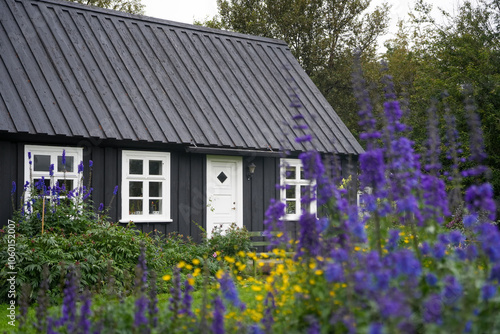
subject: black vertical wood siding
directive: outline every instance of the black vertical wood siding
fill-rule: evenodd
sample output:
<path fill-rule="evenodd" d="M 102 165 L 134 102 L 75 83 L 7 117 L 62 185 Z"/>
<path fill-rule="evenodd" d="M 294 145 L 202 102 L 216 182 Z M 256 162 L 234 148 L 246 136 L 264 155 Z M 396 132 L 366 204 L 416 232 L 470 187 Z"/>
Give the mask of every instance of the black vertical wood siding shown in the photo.
<path fill-rule="evenodd" d="M 206 155 L 179 151 L 171 151 L 171 195 L 170 201 L 172 222 L 164 223 L 135 223 L 136 228 L 145 233 L 160 234 L 165 235 L 172 232 L 177 232 L 185 236 L 191 236 L 196 243 L 202 241 L 202 232 L 197 224 L 206 229 Z M 280 158 L 271 157 L 243 156 L 243 224 L 249 231 L 263 231 L 265 214 L 272 198 L 279 198 Z M 93 190 L 92 197 L 96 210 L 101 203 L 110 208 L 109 213 L 111 220 L 117 222 L 121 217 L 121 202 L 120 189 L 116 197 L 112 195 L 116 185 L 121 186 L 121 151 L 126 148 L 103 147 L 84 142 L 84 185 L 91 177 Z M 24 180 L 24 165 L 27 159 L 24 155 L 24 145 L 34 143 L 0 141 L 0 170 L 2 177 L 0 181 L 0 226 L 5 225 L 12 216 L 11 193 L 12 181 L 16 181 L 17 189 L 15 196 L 15 206 L 19 208 Z M 344 179 L 353 174 L 349 196 L 355 199 L 357 180 L 356 175 L 357 157 L 342 155 L 340 161 L 342 169 L 341 174 Z M 292 237 L 296 237 L 299 229 L 298 222 L 290 221 L 285 223 Z M 247 180 L 247 167 L 251 162 L 256 165 L 255 173 L 251 180 Z M 48 144 L 52 146 L 69 146 L 63 142 Z M 152 151 L 149 147 L 125 149 Z M 90 173 L 89 160 L 93 161 L 92 175 Z"/>
<path fill-rule="evenodd" d="M 7 225 L 7 222 L 12 216 L 13 211 L 12 206 L 11 192 L 12 188 L 12 181 L 15 181 L 17 190 L 13 197 L 14 197 L 14 204 L 17 209 L 19 202 L 19 197 L 22 193 L 23 183 L 19 180 L 17 172 L 19 168 L 18 150 L 18 144 L 6 141 L 0 141 L 0 209 L 0 226 Z"/>

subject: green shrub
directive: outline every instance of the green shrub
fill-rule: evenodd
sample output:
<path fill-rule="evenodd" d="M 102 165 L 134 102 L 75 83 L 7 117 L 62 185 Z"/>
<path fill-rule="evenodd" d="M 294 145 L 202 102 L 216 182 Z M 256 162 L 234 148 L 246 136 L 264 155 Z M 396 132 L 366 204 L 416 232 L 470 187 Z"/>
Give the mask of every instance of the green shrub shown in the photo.
<path fill-rule="evenodd" d="M 56 185 L 48 189 L 44 183 L 34 184 L 27 183 L 23 196 L 24 205 L 14 213 L 16 258 L 14 270 L 5 266 L 0 269 L 0 278 L 5 280 L 11 270 L 16 272 L 16 285 L 19 289 L 26 282 L 33 288 L 31 297 L 35 297 L 41 281 L 41 273 L 44 265 L 48 266 L 50 274 L 48 279 L 51 291 L 59 291 L 68 266 L 77 265 L 81 278 L 81 286 L 98 290 L 103 287 L 111 274 L 117 284 L 118 291 L 123 291 L 127 285 L 133 285 L 125 278 L 133 277 L 141 246 L 145 247 L 147 260 L 150 270 L 163 271 L 166 265 L 165 256 L 158 241 L 135 229 L 132 224 L 124 227 L 109 222 L 106 210 L 102 206 L 95 212 L 92 202 L 88 199 L 90 192 L 82 185 L 83 175 L 76 189 L 67 190 Z M 5 230 L 0 230 L 0 262 L 8 263 L 8 235 Z M 0 288 L 0 298 L 7 299 L 7 286 L 3 284 Z"/>

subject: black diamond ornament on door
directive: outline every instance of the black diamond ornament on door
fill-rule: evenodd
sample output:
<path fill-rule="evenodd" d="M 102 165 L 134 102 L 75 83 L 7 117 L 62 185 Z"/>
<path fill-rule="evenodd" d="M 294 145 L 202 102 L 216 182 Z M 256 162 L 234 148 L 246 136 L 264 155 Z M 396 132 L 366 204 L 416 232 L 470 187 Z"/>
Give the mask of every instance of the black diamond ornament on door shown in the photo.
<path fill-rule="evenodd" d="M 225 183 L 224 182 L 228 177 L 224 174 L 226 173 L 222 172 L 217 176 L 217 178 L 221 183 Z"/>

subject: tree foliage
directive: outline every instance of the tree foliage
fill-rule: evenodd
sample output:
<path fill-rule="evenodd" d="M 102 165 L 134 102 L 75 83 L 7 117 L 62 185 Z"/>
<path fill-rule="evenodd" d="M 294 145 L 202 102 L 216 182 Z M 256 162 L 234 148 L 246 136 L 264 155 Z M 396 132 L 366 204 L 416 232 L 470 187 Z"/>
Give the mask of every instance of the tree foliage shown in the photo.
<path fill-rule="evenodd" d="M 368 63 L 374 63 L 376 56 L 377 38 L 385 33 L 388 23 L 388 5 L 384 4 L 368 12 L 371 0 L 342 0 L 338 1 L 326 0 L 217 0 L 219 12 L 213 19 L 200 23 L 211 27 L 284 40 L 304 69 L 350 129 L 356 134 L 358 129 L 355 100 L 351 88 L 351 72 L 354 48 L 360 50 L 363 54 L 364 65 L 370 67 Z"/>
<path fill-rule="evenodd" d="M 465 1 L 459 6 L 455 15 L 444 13 L 446 19 L 444 23 L 438 23 L 429 15 L 431 7 L 423 1 L 418 2 L 409 22 L 400 24 L 399 35 L 387 44 L 388 50 L 384 57 L 388 63 L 390 71 L 394 76 L 398 89 L 407 88 L 411 112 L 409 122 L 413 128 L 414 138 L 418 146 L 423 147 L 426 139 L 425 130 L 427 119 L 426 107 L 431 100 L 439 101 L 438 106 L 442 117 L 447 106 L 456 119 L 464 148 L 464 156 L 468 153 L 469 132 L 466 128 L 467 114 L 463 104 L 467 93 L 464 88 L 469 84 L 472 88 L 472 96 L 483 124 L 484 144 L 488 157 L 486 163 L 491 169 L 491 180 L 497 195 L 500 191 L 500 113 L 500 0 L 481 0 L 477 2 Z"/>
<path fill-rule="evenodd" d="M 133 14 L 137 14 L 144 15 L 144 6 L 141 2 L 141 0 L 66 0 L 72 2 L 105 8 L 110 9 L 121 11 Z"/>

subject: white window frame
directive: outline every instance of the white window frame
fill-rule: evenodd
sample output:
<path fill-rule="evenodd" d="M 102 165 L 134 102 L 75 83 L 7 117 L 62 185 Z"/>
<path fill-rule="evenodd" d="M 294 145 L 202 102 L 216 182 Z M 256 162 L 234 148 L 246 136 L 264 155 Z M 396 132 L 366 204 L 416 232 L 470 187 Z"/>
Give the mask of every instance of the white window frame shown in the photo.
<path fill-rule="evenodd" d="M 125 223 L 132 221 L 135 223 L 158 222 L 172 222 L 170 208 L 171 178 L 170 153 L 164 152 L 136 151 L 122 150 L 122 170 L 121 193 L 121 208 L 122 213 L 120 222 Z M 129 211 L 130 190 L 128 183 L 132 181 L 136 181 L 143 182 L 143 213 L 139 215 L 137 214 L 131 215 Z M 149 181 L 162 182 L 161 198 L 162 202 L 162 214 L 150 214 L 148 202 L 149 198 Z M 132 160 L 143 160 L 143 170 L 144 174 L 141 175 L 129 174 L 129 161 Z M 149 175 L 149 160 L 162 161 L 162 171 L 161 175 Z"/>
<path fill-rule="evenodd" d="M 38 145 L 25 145 L 25 153 L 24 176 L 25 182 L 29 181 L 34 187 L 33 180 L 42 178 L 42 175 L 46 179 L 50 180 L 50 186 L 53 187 L 58 180 L 73 180 L 73 189 L 65 189 L 68 191 L 72 190 L 77 187 L 81 176 L 78 172 L 78 166 L 83 160 L 83 148 L 79 147 L 50 146 Z M 50 155 L 50 162 L 54 164 L 54 168 L 53 177 L 51 177 L 49 171 L 34 171 L 34 161 L 35 155 Z M 66 157 L 70 156 L 74 157 L 73 165 L 73 172 L 58 172 L 58 156 L 62 156 L 63 151 L 64 149 Z M 32 164 L 29 164 L 28 153 L 30 151 Z"/>
<path fill-rule="evenodd" d="M 303 168 L 302 163 L 300 159 L 287 158 L 285 159 L 281 159 L 280 168 L 280 189 L 281 201 L 287 205 L 287 201 L 292 201 L 286 197 L 287 186 L 295 186 L 295 198 L 293 199 L 296 209 L 294 214 L 290 214 L 286 213 L 286 207 L 285 210 L 285 214 L 284 219 L 291 221 L 298 221 L 302 213 L 301 192 L 301 187 L 303 186 L 314 187 L 315 183 L 310 180 L 305 179 L 301 179 L 301 171 Z M 287 170 L 290 168 L 295 168 L 295 179 L 287 178 Z M 314 199 L 310 204 L 310 212 L 315 214 L 317 209 L 317 203 Z"/>

